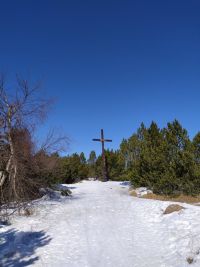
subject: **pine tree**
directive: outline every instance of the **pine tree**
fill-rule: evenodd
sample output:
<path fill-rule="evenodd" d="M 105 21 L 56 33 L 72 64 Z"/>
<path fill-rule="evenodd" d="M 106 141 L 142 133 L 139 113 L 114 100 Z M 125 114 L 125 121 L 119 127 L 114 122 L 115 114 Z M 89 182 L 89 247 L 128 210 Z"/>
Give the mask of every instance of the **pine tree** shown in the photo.
<path fill-rule="evenodd" d="M 81 151 L 79 158 L 80 158 L 80 162 L 83 164 L 86 164 L 86 158 L 84 153 L 82 152 Z"/>
<path fill-rule="evenodd" d="M 198 132 L 193 139 L 194 153 L 196 163 L 200 164 L 200 132 Z"/>
<path fill-rule="evenodd" d="M 137 132 L 137 139 L 134 134 L 127 142 L 126 147 L 132 155 L 134 155 L 133 151 L 137 151 L 136 157 L 132 157 L 132 162 L 130 166 L 129 175 L 134 186 L 145 186 L 151 188 L 155 193 L 166 194 L 188 194 L 192 195 L 200 193 L 200 134 L 197 134 L 192 143 L 186 131 L 176 119 L 173 123 L 168 123 L 166 128 L 160 130 L 155 122 L 152 122 L 149 128 L 146 128 L 143 123 Z M 134 142 L 130 143 L 132 139 Z"/>
<path fill-rule="evenodd" d="M 95 166 L 97 159 L 95 151 L 91 151 L 89 157 L 88 161 L 89 175 L 88 173 L 89 177 L 97 178 L 96 177 L 97 175 L 95 171 Z"/>
<path fill-rule="evenodd" d="M 88 163 L 88 164 L 93 165 L 94 165 L 97 159 L 95 151 L 91 151 L 89 156 Z"/>

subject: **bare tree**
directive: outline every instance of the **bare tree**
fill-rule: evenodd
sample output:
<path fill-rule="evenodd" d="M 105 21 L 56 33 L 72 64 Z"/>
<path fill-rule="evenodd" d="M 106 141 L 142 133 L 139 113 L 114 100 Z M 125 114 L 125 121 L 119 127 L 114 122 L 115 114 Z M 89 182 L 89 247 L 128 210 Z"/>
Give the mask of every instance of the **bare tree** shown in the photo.
<path fill-rule="evenodd" d="M 66 135 L 58 133 L 60 132 L 55 130 L 56 129 L 51 129 L 47 134 L 45 139 L 43 143 L 41 144 L 40 149 L 41 150 L 45 151 L 47 154 L 51 153 L 60 152 L 64 152 L 68 146 L 70 141 L 68 137 L 66 137 Z"/>
<path fill-rule="evenodd" d="M 8 201 L 21 201 L 28 197 L 27 192 L 33 189 L 35 184 L 34 177 L 34 145 L 32 141 L 31 131 L 39 121 L 41 121 L 45 118 L 50 101 L 45 100 L 39 97 L 38 92 L 39 85 L 33 86 L 30 85 L 27 80 L 17 77 L 17 87 L 11 94 L 6 85 L 4 75 L 0 75 L 0 156 L 2 159 L 2 163 L 0 166 L 0 183 L 1 203 L 5 203 L 5 199 Z M 67 140 L 63 137 L 53 139 L 53 132 L 47 139 L 46 148 L 55 147 L 61 141 Z"/>
<path fill-rule="evenodd" d="M 60 180 L 61 177 L 59 177 L 58 170 L 60 168 L 61 158 L 59 155 L 60 153 L 65 152 L 68 147 L 69 143 L 69 139 L 64 135 L 59 133 L 58 131 L 52 130 L 47 134 L 47 135 L 45 140 L 37 151 L 34 156 L 34 160 L 35 164 L 37 170 L 36 173 L 40 173 L 39 175 L 37 174 L 37 175 L 41 180 L 42 178 L 42 186 L 48 186 L 46 187 L 52 186 L 55 182 Z"/>

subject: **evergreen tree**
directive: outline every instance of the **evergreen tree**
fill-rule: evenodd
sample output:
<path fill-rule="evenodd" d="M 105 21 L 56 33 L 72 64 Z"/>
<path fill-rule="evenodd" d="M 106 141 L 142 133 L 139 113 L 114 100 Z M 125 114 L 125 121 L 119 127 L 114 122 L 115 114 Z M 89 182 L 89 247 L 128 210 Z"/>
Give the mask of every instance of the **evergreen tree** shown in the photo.
<path fill-rule="evenodd" d="M 96 177 L 95 166 L 97 158 L 96 155 L 95 151 L 91 151 L 89 156 L 88 163 L 89 173 L 89 177 L 94 177 L 92 178 Z"/>
<path fill-rule="evenodd" d="M 138 155 L 133 166 L 133 170 L 132 181 L 135 186 L 146 186 L 152 188 L 156 181 L 160 179 L 160 175 L 163 171 L 163 150 L 164 148 L 163 135 L 155 122 L 152 122 L 148 129 L 142 124 L 137 133 L 138 143 Z"/>
<path fill-rule="evenodd" d="M 86 158 L 84 153 L 82 152 L 81 151 L 79 158 L 80 156 L 80 161 L 82 164 L 86 164 Z"/>
<path fill-rule="evenodd" d="M 196 163 L 200 164 L 200 132 L 198 132 L 194 138 L 193 140 L 194 154 L 195 159 Z"/>
<path fill-rule="evenodd" d="M 97 159 L 95 151 L 91 151 L 89 156 L 88 163 L 88 164 L 93 165 L 94 165 Z"/>
<path fill-rule="evenodd" d="M 199 133 L 194 139 L 193 142 L 191 142 L 186 131 L 176 119 L 173 123 L 168 123 L 166 128 L 160 130 L 157 126 L 155 122 L 152 122 L 149 128 L 146 128 L 143 123 L 137 132 L 137 142 L 136 142 L 130 146 L 130 139 L 128 140 L 128 144 L 126 147 L 131 150 L 131 152 L 137 149 L 138 153 L 136 158 L 132 159 L 132 164 L 129 173 L 133 186 L 146 186 L 151 189 L 156 193 L 165 194 L 188 194 L 192 195 L 200 193 L 200 151 L 199 147 L 200 141 L 200 137 Z M 136 138 L 133 134 L 132 138 Z"/>
<path fill-rule="evenodd" d="M 107 162 L 108 178 L 111 180 L 122 180 L 126 179 L 125 175 L 123 175 L 124 168 L 124 164 L 120 157 L 120 152 L 118 149 L 117 151 L 111 150 L 105 150 L 106 164 Z M 102 160 L 102 156 L 100 155 L 97 159 L 95 165 L 95 171 L 96 177 L 101 180 L 102 178 L 103 180 L 102 173 L 103 164 Z"/>
<path fill-rule="evenodd" d="M 120 154 L 118 150 L 117 151 L 111 150 L 106 150 L 106 152 L 105 153 L 107 162 L 108 176 L 110 180 L 119 180 L 123 179 L 124 180 L 122 177 L 124 168 L 124 166 L 123 162 L 120 161 Z"/>
<path fill-rule="evenodd" d="M 80 180 L 88 178 L 88 169 L 85 158 L 84 154 L 82 152 L 80 155 L 76 153 L 73 154 L 69 156 L 63 157 L 60 160 L 58 174 L 58 176 L 63 183 L 71 183 L 76 182 Z"/>

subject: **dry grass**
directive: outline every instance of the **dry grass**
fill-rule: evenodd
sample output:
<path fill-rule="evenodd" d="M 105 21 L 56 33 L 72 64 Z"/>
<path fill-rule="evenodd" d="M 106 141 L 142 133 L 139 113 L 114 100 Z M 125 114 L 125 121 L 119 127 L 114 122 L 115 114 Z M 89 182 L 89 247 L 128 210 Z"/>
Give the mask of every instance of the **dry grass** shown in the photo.
<path fill-rule="evenodd" d="M 168 196 L 159 195 L 151 193 L 149 194 L 143 195 L 142 198 L 149 199 L 159 200 L 163 201 L 167 201 L 178 202 L 192 204 L 199 203 L 200 201 L 200 196 L 196 196 L 196 197 L 185 195 L 181 195 L 176 197 Z"/>
<path fill-rule="evenodd" d="M 132 190 L 129 192 L 131 196 L 136 197 L 137 197 L 137 192 L 136 194 L 135 190 Z"/>
<path fill-rule="evenodd" d="M 177 212 L 183 209 L 185 209 L 185 208 L 177 204 L 172 204 L 168 206 L 163 213 L 164 214 L 169 214 L 175 212 Z"/>

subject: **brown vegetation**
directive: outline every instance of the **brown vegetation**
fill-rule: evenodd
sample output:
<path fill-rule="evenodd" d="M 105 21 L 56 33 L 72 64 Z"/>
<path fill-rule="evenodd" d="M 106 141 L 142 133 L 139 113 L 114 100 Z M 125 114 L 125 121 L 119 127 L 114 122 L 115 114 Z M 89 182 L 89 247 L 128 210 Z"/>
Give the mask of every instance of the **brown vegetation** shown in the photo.
<path fill-rule="evenodd" d="M 130 193 L 131 196 L 136 197 L 137 197 L 137 192 L 136 194 L 135 190 L 131 190 Z"/>
<path fill-rule="evenodd" d="M 13 89 L 11 94 L 6 85 L 3 74 L 0 77 L 0 205 L 8 205 L 11 203 L 18 205 L 36 197 L 39 195 L 39 187 L 44 186 L 46 181 L 43 179 L 46 175 L 48 171 L 53 169 L 57 163 L 57 157 L 49 154 L 64 148 L 60 145 L 67 141 L 66 137 L 59 136 L 55 138 L 54 132 L 51 132 L 47 137 L 46 141 L 40 149 L 36 149 L 33 140 L 33 130 L 38 123 L 43 121 L 47 112 L 47 108 L 50 102 L 39 97 L 38 86 L 30 86 L 27 80 L 17 78 L 17 90 Z"/>
<path fill-rule="evenodd" d="M 148 193 L 150 194 L 143 195 L 142 198 L 149 199 L 151 199 L 163 201 L 167 201 L 178 202 L 192 204 L 199 203 L 200 201 L 200 196 L 192 196 L 186 195 L 172 196 L 168 196 L 160 195 L 152 193 Z"/>

